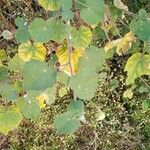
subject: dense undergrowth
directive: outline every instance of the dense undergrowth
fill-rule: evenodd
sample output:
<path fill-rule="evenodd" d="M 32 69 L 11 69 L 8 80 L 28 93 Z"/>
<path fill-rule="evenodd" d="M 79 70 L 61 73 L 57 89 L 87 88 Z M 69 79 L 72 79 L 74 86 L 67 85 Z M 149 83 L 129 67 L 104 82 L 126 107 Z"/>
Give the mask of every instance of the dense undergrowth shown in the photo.
<path fill-rule="evenodd" d="M 124 70 L 124 68 L 128 59 L 132 53 L 136 52 L 137 47 L 141 53 L 144 45 L 142 41 L 138 40 L 133 47 L 129 49 L 130 53 L 120 56 L 114 52 L 108 54 L 105 66 L 104 66 L 103 70 L 98 72 L 99 83 L 94 97 L 89 101 L 84 101 L 85 109 L 85 118 L 82 118 L 82 125 L 74 134 L 64 135 L 59 135 L 53 125 L 55 116 L 62 113 L 66 112 L 68 106 L 74 95 L 72 91 L 64 86 L 63 84 L 57 83 L 56 99 L 54 103 L 50 105 L 46 105 L 41 111 L 40 115 L 36 118 L 32 120 L 24 119 L 16 129 L 12 131 L 11 130 L 7 136 L 1 134 L 0 139 L 0 149 L 19 150 L 88 150 L 150 150 L 150 121 L 149 109 L 150 105 L 148 101 L 150 98 L 150 76 L 145 76 L 139 78 L 131 88 L 125 84 L 127 76 Z M 0 0 L 0 34 L 5 30 L 10 30 L 13 34 L 16 30 L 15 19 L 19 16 L 30 22 L 36 17 L 41 17 L 45 19 L 56 15 L 54 13 L 50 13 L 46 11 L 39 5 L 37 1 L 25 0 L 26 1 L 10 0 Z M 132 2 L 129 0 L 121 0 L 129 9 L 129 13 L 123 15 L 125 16 L 120 15 L 123 11 L 115 8 L 113 13 L 115 13 L 120 16 L 116 22 L 117 30 L 113 28 L 111 29 L 109 37 L 112 41 L 118 38 L 118 31 L 124 38 L 125 33 L 129 32 L 129 27 L 130 21 L 134 18 L 133 15 L 138 13 L 139 10 L 144 9 L 148 12 L 150 12 L 150 4 L 149 0 L 133 0 Z M 11 58 L 16 55 L 19 44 L 14 37 L 9 40 L 5 40 L 1 35 L 0 40 L 0 49 L 4 49 L 8 57 Z M 94 36 L 92 44 L 98 46 L 98 47 L 105 46 L 108 40 L 107 34 L 102 30 L 100 25 L 93 29 Z M 83 24 L 88 27 L 90 26 L 82 21 L 77 10 L 73 10 L 74 14 L 74 26 L 79 27 Z M 59 45 L 54 42 L 45 43 L 46 48 L 52 52 Z M 11 74 L 11 77 L 14 82 L 17 78 L 21 79 L 17 75 Z M 11 103 L 7 103 L 1 99 L 1 105 L 11 105 Z M 48 50 L 46 57 L 46 61 L 49 61 L 50 57 Z M 104 2 L 112 5 L 114 1 L 108 0 Z M 2 62 L 5 66 L 7 63 L 7 59 Z"/>

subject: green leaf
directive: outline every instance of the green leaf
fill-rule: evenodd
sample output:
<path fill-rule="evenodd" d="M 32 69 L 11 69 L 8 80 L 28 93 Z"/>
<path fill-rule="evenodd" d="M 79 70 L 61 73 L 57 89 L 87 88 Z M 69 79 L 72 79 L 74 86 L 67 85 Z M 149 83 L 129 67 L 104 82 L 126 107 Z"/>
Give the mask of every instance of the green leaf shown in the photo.
<path fill-rule="evenodd" d="M 41 92 L 40 91 L 36 92 L 38 91 L 27 91 L 27 94 L 22 98 L 21 98 L 17 101 L 17 105 L 21 112 L 23 113 L 24 117 L 28 118 L 29 119 L 35 119 L 40 113 L 40 107 L 38 101 L 37 102 L 36 97 L 40 95 Z"/>
<path fill-rule="evenodd" d="M 145 100 L 142 104 L 142 108 L 145 110 L 149 110 L 150 108 L 150 100 Z"/>
<path fill-rule="evenodd" d="M 18 109 L 13 106 L 10 106 L 6 107 L 0 107 L 0 132 L 1 132 L 6 135 L 8 134 L 8 132 L 16 128 L 20 123 L 22 119 L 22 115 L 19 111 Z"/>
<path fill-rule="evenodd" d="M 74 92 L 76 96 L 82 99 L 86 99 L 88 100 L 94 97 L 95 93 L 98 83 L 98 74 L 94 72 L 92 72 L 94 71 L 90 69 L 92 68 L 82 68 L 84 69 L 80 69 L 78 73 L 74 76 L 70 78 L 69 85 L 70 87 Z"/>
<path fill-rule="evenodd" d="M 65 19 L 73 19 L 74 14 L 73 13 L 71 9 L 72 9 L 72 6 L 73 4 L 71 0 L 70 1 L 68 0 L 61 0 L 62 10 L 62 17 Z"/>
<path fill-rule="evenodd" d="M 9 101 L 15 101 L 17 97 L 17 93 L 14 87 L 10 84 L 7 83 L 0 86 L 0 95 L 5 99 Z"/>
<path fill-rule="evenodd" d="M 48 10 L 55 11 L 60 9 L 60 0 L 38 0 L 39 3 L 47 12 Z"/>
<path fill-rule="evenodd" d="M 57 72 L 57 82 L 59 82 L 67 86 L 69 81 L 69 79 L 68 75 L 63 72 Z"/>
<path fill-rule="evenodd" d="M 139 11 L 139 16 L 133 20 L 131 21 L 130 26 L 130 30 L 135 34 L 139 37 L 138 38 L 144 41 L 149 41 L 150 39 L 150 30 L 149 25 L 150 27 L 150 21 L 147 16 L 146 12 L 142 10 Z"/>
<path fill-rule="evenodd" d="M 30 37 L 30 35 L 28 31 L 28 28 L 26 27 L 22 28 L 20 28 L 16 31 L 15 36 L 16 40 L 21 43 L 24 43 L 28 41 Z"/>
<path fill-rule="evenodd" d="M 90 29 L 86 27 L 82 26 L 82 28 L 81 26 L 79 30 L 75 29 L 77 28 L 72 27 L 71 34 L 71 43 L 74 48 L 84 48 L 88 47 L 92 40 L 92 33 Z"/>
<path fill-rule="evenodd" d="M 28 33 L 28 28 L 27 24 L 23 18 L 19 17 L 18 16 L 15 20 L 15 23 L 18 27 L 18 29 L 15 33 L 15 37 L 18 42 L 23 43 L 27 42 L 29 40 L 30 36 L 29 31 Z"/>
<path fill-rule="evenodd" d="M 1 68 L 0 66 L 0 81 L 3 80 L 7 79 L 7 78 L 9 74 L 7 67 L 2 66 Z"/>
<path fill-rule="evenodd" d="M 37 101 L 36 100 L 33 100 L 29 101 L 25 101 L 25 103 L 22 108 L 21 111 L 26 118 L 31 119 L 35 119 L 40 113 L 40 107 Z"/>
<path fill-rule="evenodd" d="M 28 90 L 44 90 L 44 89 L 52 87 L 56 82 L 56 73 L 54 69 L 55 68 L 49 67 L 48 68 L 47 64 L 42 62 L 33 60 L 34 61 L 31 61 L 25 64 L 24 68 L 23 69 L 24 83 L 24 87 Z"/>
<path fill-rule="evenodd" d="M 15 72 L 20 72 L 24 65 L 24 63 L 19 57 L 17 53 L 11 60 L 10 58 L 10 62 L 9 60 L 8 65 L 9 69 Z"/>
<path fill-rule="evenodd" d="M 125 71 L 129 72 L 127 74 L 126 84 L 128 85 L 134 83 L 134 80 L 137 78 L 142 76 L 143 75 L 150 75 L 150 55 L 143 55 L 140 53 L 136 53 L 134 54 L 129 58 L 125 67 Z"/>
<path fill-rule="evenodd" d="M 0 61 L 4 61 L 7 60 L 7 55 L 5 50 L 1 49 L 0 50 Z"/>
<path fill-rule="evenodd" d="M 104 13 L 104 0 L 86 0 L 86 4 L 85 4 L 87 8 L 81 10 L 80 15 L 83 20 L 87 23 L 91 25 L 93 25 L 97 24 L 103 19 Z"/>
<path fill-rule="evenodd" d="M 99 68 L 102 68 L 103 62 L 104 64 L 105 57 L 105 53 L 103 49 L 95 47 L 96 46 L 90 46 L 92 47 L 88 47 L 85 51 L 85 55 L 80 59 L 79 66 L 79 70 L 83 68 L 86 68 L 87 67 L 94 71 L 98 71 Z"/>
<path fill-rule="evenodd" d="M 86 0 L 77 0 L 79 1 L 74 1 L 75 8 L 79 10 L 83 10 L 82 9 L 87 7 L 85 7 L 86 5 Z"/>
<path fill-rule="evenodd" d="M 83 115 L 84 113 L 84 103 L 80 100 L 78 101 L 71 101 L 68 107 L 67 111 L 73 115 L 71 116 L 78 117 L 79 117 Z"/>
<path fill-rule="evenodd" d="M 46 104 L 50 105 L 54 103 L 56 98 L 56 86 L 55 84 L 52 88 L 46 89 L 43 93 L 47 95 L 47 99 L 45 100 Z"/>
<path fill-rule="evenodd" d="M 63 22 L 59 20 L 57 21 L 53 19 L 54 20 L 51 20 L 49 28 L 51 28 L 52 29 L 50 34 L 51 36 L 51 40 L 53 40 L 57 42 L 62 42 L 67 36 L 66 26 Z"/>
<path fill-rule="evenodd" d="M 21 17 L 17 17 L 15 20 L 15 23 L 17 27 L 19 27 L 23 28 L 25 24 L 25 20 Z"/>
<path fill-rule="evenodd" d="M 50 28 L 50 23 L 51 23 L 50 19 L 46 21 L 41 18 L 35 18 L 31 23 L 29 26 L 29 30 L 28 28 L 30 34 L 32 38 L 35 42 L 42 42 L 40 43 L 44 42 L 48 42 L 51 38 L 51 30 L 54 30 Z"/>
<path fill-rule="evenodd" d="M 74 117 L 71 117 L 73 116 L 69 113 L 62 113 L 64 114 L 57 115 L 54 120 L 54 125 L 56 128 L 59 134 L 64 134 L 68 133 L 70 134 L 75 132 L 80 126 L 80 121 Z"/>

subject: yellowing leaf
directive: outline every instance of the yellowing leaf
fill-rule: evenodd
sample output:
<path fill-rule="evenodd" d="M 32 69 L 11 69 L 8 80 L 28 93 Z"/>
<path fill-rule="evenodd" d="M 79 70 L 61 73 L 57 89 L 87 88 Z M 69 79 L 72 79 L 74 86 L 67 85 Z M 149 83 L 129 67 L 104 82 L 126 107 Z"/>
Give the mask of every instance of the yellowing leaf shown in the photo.
<path fill-rule="evenodd" d="M 43 61 L 45 60 L 46 53 L 46 49 L 42 43 L 36 43 L 32 44 L 29 42 L 25 43 L 20 44 L 19 48 L 18 46 L 18 54 L 21 59 L 25 62 L 27 62 L 31 60 L 32 59 Z"/>
<path fill-rule="evenodd" d="M 64 72 L 70 76 L 71 76 L 71 69 L 72 67 L 72 74 L 74 75 L 78 70 L 78 62 L 79 58 L 83 56 L 84 52 L 84 49 L 76 49 L 72 51 L 70 55 L 71 59 L 71 68 L 70 69 L 69 61 L 69 57 L 67 45 L 65 43 L 65 45 L 58 47 L 57 52 L 56 50 L 56 54 L 59 60 L 58 60 L 60 64 L 60 70 L 64 71 Z"/>
<path fill-rule="evenodd" d="M 136 38 L 135 38 L 133 33 L 131 32 L 130 32 L 126 34 L 124 38 L 122 38 L 109 42 L 105 47 L 104 49 L 107 53 L 107 51 L 116 47 L 117 47 L 117 51 L 118 55 L 121 55 L 127 52 L 130 47 L 131 47 L 133 42 L 135 42 Z"/>
<path fill-rule="evenodd" d="M 45 102 L 48 98 L 48 95 L 46 93 L 42 93 L 42 94 L 36 97 L 36 98 L 38 101 L 40 108 L 45 108 L 46 105 Z"/>
<path fill-rule="evenodd" d="M 150 63 L 150 55 L 143 55 L 140 53 L 136 53 L 132 55 L 128 60 L 125 66 L 125 71 L 127 71 L 127 75 L 126 84 L 129 85 L 133 83 L 134 83 L 135 79 L 137 79 L 137 78 L 142 76 L 143 75 L 150 75 L 150 67 L 149 69 Z"/>
<path fill-rule="evenodd" d="M 39 4 L 47 11 L 49 10 L 54 11 L 58 10 L 60 7 L 60 0 L 38 0 Z"/>

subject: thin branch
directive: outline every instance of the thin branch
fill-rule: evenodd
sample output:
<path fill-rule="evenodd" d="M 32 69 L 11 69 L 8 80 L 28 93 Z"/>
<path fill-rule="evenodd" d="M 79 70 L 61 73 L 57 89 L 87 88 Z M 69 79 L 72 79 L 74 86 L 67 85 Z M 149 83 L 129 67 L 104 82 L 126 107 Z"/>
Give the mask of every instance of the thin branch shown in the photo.
<path fill-rule="evenodd" d="M 71 43 L 71 39 L 70 26 L 70 22 L 71 21 L 67 20 L 68 29 L 67 32 L 68 34 L 67 41 L 68 55 L 68 62 L 70 67 L 71 77 L 73 74 L 73 72 L 71 60 L 71 56 L 72 48 Z"/>

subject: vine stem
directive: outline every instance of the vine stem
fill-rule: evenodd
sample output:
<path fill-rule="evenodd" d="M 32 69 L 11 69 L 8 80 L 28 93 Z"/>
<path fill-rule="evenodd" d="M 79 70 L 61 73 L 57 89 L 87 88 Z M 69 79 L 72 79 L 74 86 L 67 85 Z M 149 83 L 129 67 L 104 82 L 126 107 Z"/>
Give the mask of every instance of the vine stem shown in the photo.
<path fill-rule="evenodd" d="M 147 86 L 149 90 L 150 88 L 150 87 L 146 81 L 141 77 L 140 78 L 145 85 L 146 86 Z"/>
<path fill-rule="evenodd" d="M 68 34 L 67 41 L 68 55 L 68 63 L 70 68 L 71 76 L 73 75 L 73 71 L 72 67 L 71 56 L 72 49 L 71 44 L 71 39 L 70 26 L 70 22 L 68 19 L 67 21 L 68 29 L 67 27 L 68 31 L 67 29 Z"/>
<path fill-rule="evenodd" d="M 83 6 L 87 8 L 87 5 L 82 2 L 81 2 L 77 0 L 73 0 L 75 1 Z"/>
<path fill-rule="evenodd" d="M 71 42 L 71 36 L 70 25 L 70 21 L 68 18 L 67 23 L 68 26 L 67 31 L 68 34 L 67 41 L 68 55 L 68 64 L 70 68 L 71 76 L 73 76 L 73 72 L 71 58 L 72 49 Z M 76 93 L 73 93 L 74 97 L 74 100 L 78 99 L 77 98 L 75 94 Z"/>

